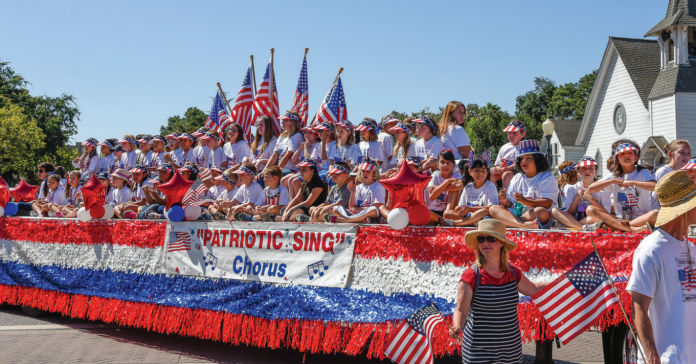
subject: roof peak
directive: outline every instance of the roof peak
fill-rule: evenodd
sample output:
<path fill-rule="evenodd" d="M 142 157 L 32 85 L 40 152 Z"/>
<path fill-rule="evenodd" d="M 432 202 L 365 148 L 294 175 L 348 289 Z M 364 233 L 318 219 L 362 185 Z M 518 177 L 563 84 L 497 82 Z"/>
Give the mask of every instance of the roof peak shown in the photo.
<path fill-rule="evenodd" d="M 662 31 L 672 26 L 678 25 L 691 26 L 696 26 L 696 0 L 669 0 L 669 1 L 665 18 L 656 25 L 649 31 L 647 32 L 645 36 L 659 36 Z"/>

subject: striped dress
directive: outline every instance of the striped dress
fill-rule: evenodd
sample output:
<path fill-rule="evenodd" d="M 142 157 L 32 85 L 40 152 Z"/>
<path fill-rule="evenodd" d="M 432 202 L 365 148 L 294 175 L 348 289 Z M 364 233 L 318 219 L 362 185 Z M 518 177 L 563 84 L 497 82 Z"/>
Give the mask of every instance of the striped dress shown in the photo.
<path fill-rule="evenodd" d="M 514 266 L 517 276 L 516 282 L 511 272 L 507 272 L 500 278 L 493 277 L 481 269 L 481 281 L 477 293 L 472 302 L 467 320 L 462 335 L 462 363 L 522 363 L 522 352 L 521 337 L 517 312 L 517 306 L 519 299 L 517 284 L 522 275 L 521 271 Z M 462 276 L 461 280 L 468 283 L 473 289 L 475 277 L 472 269 L 467 269 Z"/>

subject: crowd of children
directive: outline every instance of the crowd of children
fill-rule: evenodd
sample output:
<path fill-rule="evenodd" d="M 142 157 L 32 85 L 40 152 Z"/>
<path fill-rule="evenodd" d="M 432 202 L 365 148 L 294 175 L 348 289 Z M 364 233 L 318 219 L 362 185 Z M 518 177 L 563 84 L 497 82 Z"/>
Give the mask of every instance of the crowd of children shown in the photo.
<path fill-rule="evenodd" d="M 638 165 L 640 150 L 636 143 L 625 138 L 612 144 L 613 154 L 606 163 L 611 174 L 597 181 L 599 164 L 590 157 L 559 163 L 557 177 L 537 141 L 526 139 L 526 124 L 514 119 L 502 131 L 510 142 L 501 146 L 492 165 L 487 151 L 473 152 L 466 130 L 466 108 L 462 103 L 454 101 L 447 104 L 439 122 L 428 116 L 403 120 L 388 114 L 379 123 L 368 117 L 355 126 L 348 120 L 332 123 L 320 123 L 302 128 L 299 114 L 289 111 L 279 118 L 283 131 L 278 135 L 272 119 L 265 116 L 257 119 L 253 141 L 247 141 L 242 125 L 232 124 L 222 133 L 205 127 L 189 132 L 174 132 L 168 135 L 125 135 L 119 139 L 98 140 L 91 138 L 83 142 L 84 152 L 71 163 L 75 169 L 66 174 L 65 169 L 44 161 L 38 167 L 38 175 L 42 182 L 35 201 L 19 205 L 27 215 L 74 219 L 82 203 L 81 187 L 93 175 L 107 188 L 106 203 L 114 206 L 115 219 L 164 219 L 166 196 L 157 188 L 178 173 L 193 183 L 203 202 L 201 220 L 348 223 L 385 223 L 389 214 L 389 196 L 379 180 L 392 176 L 404 162 L 417 173 L 432 176 L 424 195 L 430 212 L 429 225 L 456 226 L 475 226 L 481 219 L 494 218 L 513 228 L 539 229 L 554 228 L 591 231 L 607 227 L 617 231 L 638 232 L 653 228 L 657 215 L 654 191 L 655 183 L 670 170 L 685 169 L 696 179 L 696 159 L 692 159 L 689 141 L 676 140 L 664 147 L 670 161 L 652 174 L 652 167 Z"/>

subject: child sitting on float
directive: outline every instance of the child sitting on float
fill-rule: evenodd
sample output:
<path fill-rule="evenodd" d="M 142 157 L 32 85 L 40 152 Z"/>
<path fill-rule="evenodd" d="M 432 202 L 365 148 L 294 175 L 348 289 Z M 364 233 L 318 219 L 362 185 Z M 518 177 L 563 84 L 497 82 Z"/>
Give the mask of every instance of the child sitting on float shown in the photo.
<path fill-rule="evenodd" d="M 495 162 L 495 166 L 491 169 L 491 182 L 496 184 L 501 181 L 502 188 L 507 188 L 515 173 L 515 162 L 519 153 L 520 147 L 520 142 L 526 137 L 526 127 L 525 123 L 514 118 L 503 131 L 507 133 L 507 138 L 509 142 L 502 146 L 499 151 Z"/>
<path fill-rule="evenodd" d="M 377 133 L 377 125 L 375 120 L 366 117 L 354 130 L 359 131 L 361 140 L 358 146 L 358 157 L 357 164 L 361 164 L 365 158 L 369 158 L 376 162 L 379 166 L 384 164 L 387 160 L 382 145 L 379 143 Z M 353 172 L 358 172 L 358 168 L 357 166 L 353 168 Z"/>
<path fill-rule="evenodd" d="M 215 202 L 208 207 L 208 213 L 204 213 L 201 217 L 205 220 L 224 220 L 229 209 L 225 204 L 230 201 L 233 201 L 238 191 L 238 186 L 239 179 L 237 174 L 230 169 L 229 169 L 224 172 L 214 179 L 220 182 L 220 187 L 223 189 L 218 188 L 219 192 Z"/>
<path fill-rule="evenodd" d="M 208 166 L 209 152 L 210 151 L 207 145 L 207 141 L 204 139 L 202 139 L 206 132 L 210 130 L 210 129 L 206 127 L 202 127 L 190 134 L 197 139 L 197 144 L 193 150 L 194 158 L 196 166 L 200 169 Z"/>
<path fill-rule="evenodd" d="M 488 216 L 490 206 L 499 205 L 498 193 L 496 185 L 489 181 L 490 171 L 489 167 L 490 159 L 487 151 L 478 158 L 471 151 L 467 165 L 464 170 L 463 183 L 465 187 L 461 193 L 458 205 L 454 210 L 448 209 L 440 220 L 440 224 L 444 226 L 475 226 L 479 221 Z"/>
<path fill-rule="evenodd" d="M 54 204 L 50 206 L 51 212 L 52 210 L 56 217 L 73 218 L 77 216 L 77 212 L 79 208 L 79 203 L 81 199 L 81 190 L 82 186 L 80 185 L 81 173 L 79 170 L 69 171 L 67 181 L 64 189 L 65 191 L 66 205 L 56 205 Z"/>
<path fill-rule="evenodd" d="M 287 111 L 284 115 L 278 118 L 282 124 L 283 131 L 279 137 L 278 141 L 275 146 L 274 151 L 267 165 L 267 166 L 278 165 L 283 171 L 284 177 L 281 181 L 281 185 L 289 189 L 288 185 L 289 181 L 288 175 L 298 172 L 297 164 L 299 160 L 299 155 L 301 146 L 304 139 L 301 132 L 301 125 L 299 113 L 292 111 Z"/>
<path fill-rule="evenodd" d="M 344 120 L 334 124 L 336 141 L 334 147 L 329 149 L 329 154 L 328 156 L 332 164 L 339 162 L 346 162 L 352 171 L 354 165 L 356 165 L 358 160 L 359 150 L 358 146 L 354 144 L 353 127 L 350 121 Z"/>
<path fill-rule="evenodd" d="M 90 138 L 85 141 L 81 144 L 85 147 L 83 153 L 80 157 L 75 158 L 72 162 L 73 167 L 79 168 L 81 172 L 83 177 L 88 178 L 92 175 L 99 173 L 99 157 L 96 151 L 96 146 L 100 143 L 94 138 Z"/>
<path fill-rule="evenodd" d="M 127 171 L 120 169 L 111 174 L 112 179 L 111 184 L 114 188 L 111 192 L 111 200 L 107 203 L 114 206 L 123 204 L 130 201 L 132 197 L 131 188 L 132 183 Z"/>
<path fill-rule="evenodd" d="M 557 182 L 550 171 L 550 166 L 545 154 L 539 149 L 539 143 L 535 140 L 525 140 L 520 143 L 520 152 L 515 163 L 516 169 L 523 171 L 513 177 L 507 189 L 499 192 L 500 205 L 489 207 L 489 213 L 491 217 L 504 223 L 506 227 L 515 228 L 540 229 L 550 225 L 551 219 L 550 210 L 557 205 L 559 191 Z"/>
<path fill-rule="evenodd" d="M 416 155 L 422 160 L 422 168 L 425 170 L 430 169 L 437 170 L 438 156 L 444 148 L 439 136 L 437 124 L 431 116 L 426 115 L 421 118 L 412 120 L 417 131 L 417 135 L 420 137 L 415 144 Z"/>
<path fill-rule="evenodd" d="M 235 170 L 240 167 L 245 159 L 250 159 L 252 156 L 252 152 L 246 140 L 243 127 L 236 123 L 232 123 L 227 129 L 226 138 L 226 142 L 223 147 L 223 151 L 228 160 L 228 168 Z"/>
<path fill-rule="evenodd" d="M 439 222 L 442 218 L 445 210 L 455 210 L 459 197 L 459 192 L 463 190 L 462 177 L 460 172 L 454 171 L 455 165 L 454 152 L 448 149 L 439 153 L 437 163 L 438 170 L 434 172 L 426 190 L 428 191 L 430 202 L 427 206 L 431 211 L 429 224 L 433 225 Z"/>
<path fill-rule="evenodd" d="M 161 219 L 165 209 L 166 203 L 166 198 L 158 188 L 159 185 L 168 182 L 174 174 L 174 170 L 172 165 L 168 163 L 163 163 L 157 168 L 158 178 L 152 185 L 144 186 L 142 188 L 146 198 L 147 204 L 140 206 L 139 209 L 140 213 L 138 215 L 138 219 Z"/>
<path fill-rule="evenodd" d="M 655 177 L 646 169 L 638 165 L 638 157 L 640 153 L 640 149 L 636 143 L 628 139 L 622 139 L 612 144 L 613 154 L 611 158 L 615 161 L 615 168 L 613 172 L 601 180 L 593 183 L 587 190 L 590 194 L 602 191 L 612 194 L 615 216 L 594 206 L 588 206 L 587 215 L 593 218 L 596 222 L 586 227 L 586 231 L 593 231 L 601 227 L 605 224 L 613 229 L 628 232 L 641 232 L 654 226 L 657 216 L 658 210 L 651 207 L 651 194 L 654 190 L 656 183 Z"/>
<path fill-rule="evenodd" d="M 294 155 L 291 162 L 296 164 L 306 159 L 312 159 L 318 162 L 317 163 L 318 168 L 322 165 L 321 152 L 321 144 L 319 136 L 319 131 L 309 127 L 301 128 L 305 141 L 301 145 L 300 150 L 296 153 Z M 288 181 L 287 187 L 292 200 L 301 187 L 303 181 L 298 173 L 292 173 L 285 177 Z M 325 180 L 325 172 L 323 177 L 322 180 Z"/>
<path fill-rule="evenodd" d="M 209 149 L 208 160 L 207 168 L 219 167 L 223 169 L 227 169 L 228 163 L 227 159 L 223 150 L 220 146 L 220 137 L 216 130 L 209 130 L 202 136 L 199 139 L 206 141 L 206 145 Z"/>
<path fill-rule="evenodd" d="M 592 157 L 584 157 L 576 164 L 571 161 L 566 161 L 560 164 L 559 168 L 561 175 L 559 179 L 559 188 L 562 196 L 563 208 L 553 208 L 551 212 L 552 217 L 557 221 L 572 230 L 583 230 L 585 226 L 597 222 L 591 217 L 587 216 L 586 211 L 588 207 L 593 206 L 609 214 L 611 207 L 611 199 L 609 194 L 605 192 L 587 193 L 588 188 L 595 182 L 599 165 Z"/>
<path fill-rule="evenodd" d="M 393 148 L 392 157 L 393 164 L 398 168 L 405 159 L 409 157 L 415 157 L 416 155 L 415 143 L 411 142 L 412 135 L 411 131 L 404 123 L 398 123 L 391 129 L 396 140 L 396 142 Z M 394 172 L 396 172 L 395 168 Z"/>
<path fill-rule="evenodd" d="M 39 216 L 47 217 L 49 212 L 53 212 L 50 207 L 62 206 L 66 205 L 67 201 L 64 189 L 60 184 L 60 176 L 56 174 L 51 174 L 46 181 L 46 186 L 48 190 L 45 198 L 38 199 L 32 206 L 33 211 Z M 53 213 L 51 215 L 55 216 Z"/>
<path fill-rule="evenodd" d="M 255 126 L 256 126 L 255 136 L 250 148 L 253 157 L 249 160 L 243 160 L 243 163 L 253 163 L 258 172 L 257 177 L 261 184 L 263 182 L 262 173 L 273 153 L 278 140 L 273 121 L 270 117 L 264 115 L 257 118 Z"/>
<path fill-rule="evenodd" d="M 312 219 L 312 222 L 325 222 L 323 216 L 332 213 L 335 207 L 342 206 L 348 209 L 351 196 L 351 192 L 348 188 L 348 182 L 350 175 L 347 163 L 343 162 L 339 162 L 334 164 L 328 172 L 329 175 L 334 184 L 329 191 L 325 202 L 318 206 L 310 208 L 310 215 Z"/>
<path fill-rule="evenodd" d="M 245 212 L 263 203 L 263 189 L 259 184 L 254 182 L 256 174 L 256 167 L 249 163 L 245 163 L 233 172 L 238 175 L 239 183 L 239 188 L 233 200 L 225 202 L 224 206 L 229 208 L 227 215 L 228 221 L 250 221 L 252 217 Z"/>
<path fill-rule="evenodd" d="M 394 131 L 391 130 L 401 121 L 393 115 L 389 114 L 382 118 L 381 122 L 379 126 L 378 140 L 384 151 L 384 154 L 386 158 L 385 164 L 387 167 L 396 165 L 396 161 L 393 157 L 393 153 L 394 141 L 393 137 Z M 382 168 L 383 171 L 387 168 Z"/>
<path fill-rule="evenodd" d="M 126 134 L 118 142 L 121 146 L 123 150 L 123 154 L 121 155 L 120 162 L 121 168 L 128 170 L 132 169 L 136 165 L 137 159 L 137 154 L 135 150 L 137 142 L 134 136 L 130 134 Z"/>
<path fill-rule="evenodd" d="M 349 183 L 348 188 L 351 193 L 349 205 L 348 209 L 342 206 L 335 206 L 331 215 L 325 214 L 323 218 L 325 222 L 340 223 L 371 223 L 382 217 L 386 218 L 389 211 L 385 205 L 386 199 L 386 190 L 378 181 L 380 177 L 378 162 L 366 156 L 358 167 L 359 169 L 356 180 L 359 184 L 356 186 L 354 182 Z"/>
<path fill-rule="evenodd" d="M 269 217 L 272 214 L 280 215 L 283 207 L 287 206 L 290 200 L 288 190 L 279 184 L 283 176 L 282 170 L 277 166 L 272 166 L 264 169 L 263 173 L 265 177 L 263 178 L 265 185 L 262 197 L 263 199 L 261 206 L 256 206 L 252 209 L 247 209 L 247 214 L 253 216 L 253 221 L 270 221 Z"/>
<path fill-rule="evenodd" d="M 289 221 L 310 222 L 310 208 L 318 206 L 325 202 L 328 191 L 326 184 L 321 180 L 317 166 L 317 162 L 312 159 L 306 159 L 297 165 L 300 169 L 300 175 L 303 181 L 300 189 L 296 195 L 287 206 L 280 210 L 281 215 L 269 214 L 268 218 L 270 222 L 285 222 Z"/>
<path fill-rule="evenodd" d="M 670 172 L 681 169 L 688 163 L 691 156 L 691 146 L 689 140 L 679 139 L 680 140 L 675 140 L 664 146 L 664 150 L 669 159 L 668 164 L 665 165 L 656 170 L 654 174 L 657 182 L 665 175 Z"/>
<path fill-rule="evenodd" d="M 153 182 L 148 180 L 148 169 L 146 165 L 136 164 L 129 172 L 132 176 L 132 181 L 131 200 L 127 202 L 114 206 L 114 213 L 117 218 L 136 219 L 139 207 L 147 204 L 146 196 L 144 191 L 146 186 L 153 186 Z"/>

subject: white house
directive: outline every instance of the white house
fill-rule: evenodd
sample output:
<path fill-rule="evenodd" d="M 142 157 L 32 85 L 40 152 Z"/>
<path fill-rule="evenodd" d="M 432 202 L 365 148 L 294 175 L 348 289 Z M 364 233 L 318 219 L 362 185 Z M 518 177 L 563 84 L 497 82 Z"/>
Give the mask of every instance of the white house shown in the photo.
<path fill-rule="evenodd" d="M 662 147 L 673 139 L 688 139 L 696 149 L 696 0 L 670 0 L 666 17 L 648 32 L 645 37 L 657 36 L 657 40 L 610 37 L 581 123 L 574 142 L 574 146 L 583 148 L 583 154 L 595 158 L 603 167 L 602 175 L 607 172 L 605 160 L 612 155 L 611 144 L 617 140 L 625 138 L 633 140 L 641 146 L 641 163 L 657 166 L 666 162 Z M 562 145 L 563 138 L 557 138 Z"/>

